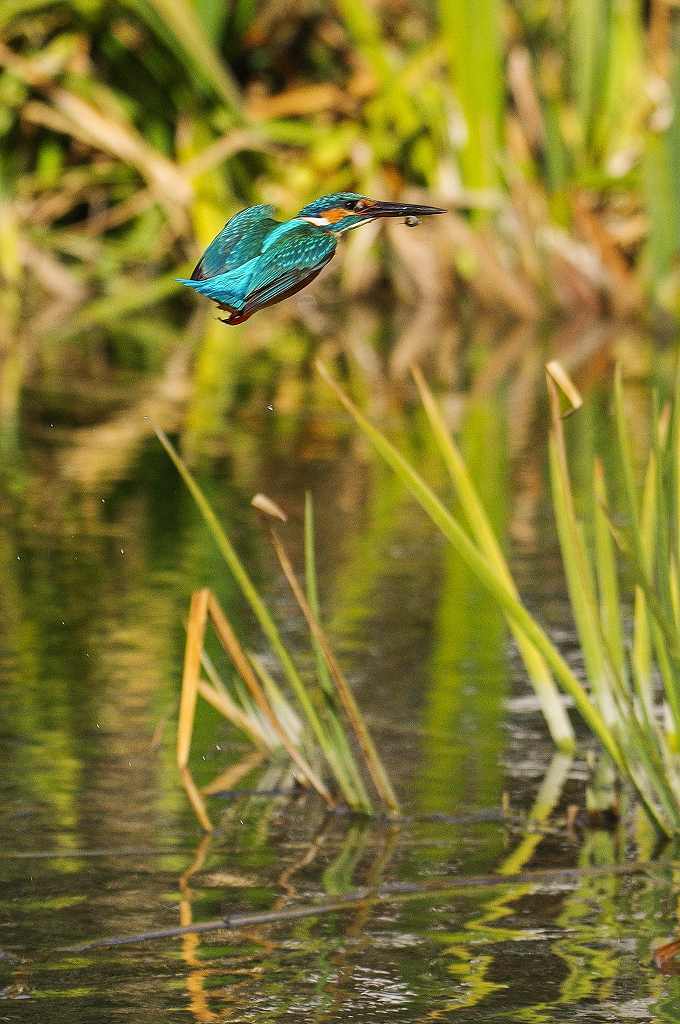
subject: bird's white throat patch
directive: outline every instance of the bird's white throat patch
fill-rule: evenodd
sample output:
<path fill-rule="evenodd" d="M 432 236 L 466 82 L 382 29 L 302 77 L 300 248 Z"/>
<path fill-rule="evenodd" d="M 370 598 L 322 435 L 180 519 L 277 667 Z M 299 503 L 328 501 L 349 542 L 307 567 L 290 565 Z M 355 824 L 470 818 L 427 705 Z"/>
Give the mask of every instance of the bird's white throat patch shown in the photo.
<path fill-rule="evenodd" d="M 328 226 L 331 222 L 330 220 L 324 217 L 305 216 L 305 217 L 300 218 L 316 226 L 325 227 L 323 226 Z"/>

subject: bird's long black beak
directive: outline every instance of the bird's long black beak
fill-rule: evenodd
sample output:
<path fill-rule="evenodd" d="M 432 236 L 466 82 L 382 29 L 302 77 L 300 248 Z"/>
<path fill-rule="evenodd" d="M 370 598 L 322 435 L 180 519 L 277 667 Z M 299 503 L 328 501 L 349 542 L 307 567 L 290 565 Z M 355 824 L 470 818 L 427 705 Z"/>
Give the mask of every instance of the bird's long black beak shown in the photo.
<path fill-rule="evenodd" d="M 445 209 L 422 205 L 414 204 L 376 201 L 372 206 L 364 208 L 359 212 L 364 213 L 372 218 L 385 217 L 403 217 L 414 216 L 416 217 L 447 213 Z"/>

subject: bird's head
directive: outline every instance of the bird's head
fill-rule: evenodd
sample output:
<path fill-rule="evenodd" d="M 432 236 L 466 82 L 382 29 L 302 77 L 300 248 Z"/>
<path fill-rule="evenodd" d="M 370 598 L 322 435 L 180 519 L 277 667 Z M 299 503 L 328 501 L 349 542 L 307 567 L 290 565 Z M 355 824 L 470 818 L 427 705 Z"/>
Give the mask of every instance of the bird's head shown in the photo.
<path fill-rule="evenodd" d="M 421 216 L 445 213 L 443 209 L 433 207 L 402 203 L 382 202 L 351 192 L 339 192 L 318 198 L 299 211 L 297 217 L 335 234 L 339 234 L 381 217 L 394 217 Z"/>

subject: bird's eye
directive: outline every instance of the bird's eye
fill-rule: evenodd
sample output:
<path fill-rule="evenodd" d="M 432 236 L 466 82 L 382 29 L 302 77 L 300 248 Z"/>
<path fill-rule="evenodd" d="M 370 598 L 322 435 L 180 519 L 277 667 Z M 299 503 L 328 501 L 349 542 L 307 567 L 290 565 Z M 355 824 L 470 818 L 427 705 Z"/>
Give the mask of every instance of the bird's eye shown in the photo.
<path fill-rule="evenodd" d="M 345 203 L 345 208 L 350 210 L 354 210 L 360 207 L 360 200 L 352 200 Z"/>

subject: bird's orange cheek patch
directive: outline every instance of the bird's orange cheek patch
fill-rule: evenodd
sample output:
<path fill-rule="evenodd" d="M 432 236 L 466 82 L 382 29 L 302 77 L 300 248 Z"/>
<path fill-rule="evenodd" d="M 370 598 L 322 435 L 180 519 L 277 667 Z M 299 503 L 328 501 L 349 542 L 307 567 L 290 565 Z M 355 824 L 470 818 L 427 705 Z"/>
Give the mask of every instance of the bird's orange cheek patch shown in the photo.
<path fill-rule="evenodd" d="M 348 211 L 341 208 L 334 208 L 324 212 L 325 219 L 330 223 L 337 223 L 348 215 Z"/>

